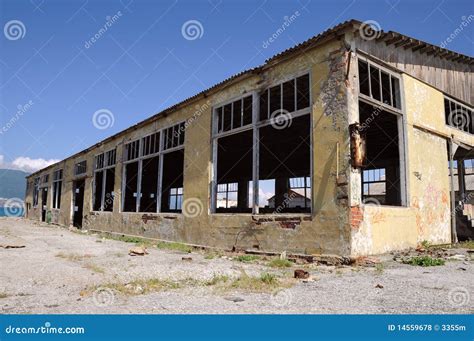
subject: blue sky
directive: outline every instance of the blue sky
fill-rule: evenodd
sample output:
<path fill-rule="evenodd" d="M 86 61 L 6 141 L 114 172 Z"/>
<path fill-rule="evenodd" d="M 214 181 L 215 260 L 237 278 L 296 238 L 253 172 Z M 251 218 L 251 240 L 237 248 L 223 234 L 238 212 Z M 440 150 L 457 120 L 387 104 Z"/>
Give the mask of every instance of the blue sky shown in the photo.
<path fill-rule="evenodd" d="M 89 0 L 0 0 L 0 51 L 0 167 L 12 167 L 33 170 L 57 159 L 65 158 L 170 106 L 240 71 L 260 64 L 273 55 L 347 19 L 375 20 L 384 31 L 393 30 L 440 46 L 469 15 L 474 15 L 474 2 L 466 0 L 430 1 L 381 0 L 377 1 L 349 0 L 318 1 L 314 0 L 286 1 L 229 1 L 211 0 L 207 1 Z M 472 56 L 474 47 L 474 20 L 446 48 Z M 97 129 L 93 122 L 94 113 L 105 109 L 113 115 L 113 125 L 105 129 Z M 282 34 L 268 46 L 263 43 L 282 25 L 285 19 L 296 13 L 300 14 Z M 183 25 L 191 20 L 197 21 L 198 36 L 187 36 L 182 31 Z M 112 22 L 105 32 L 99 33 L 107 22 Z M 89 40 L 96 34 L 100 37 L 93 43 Z"/>

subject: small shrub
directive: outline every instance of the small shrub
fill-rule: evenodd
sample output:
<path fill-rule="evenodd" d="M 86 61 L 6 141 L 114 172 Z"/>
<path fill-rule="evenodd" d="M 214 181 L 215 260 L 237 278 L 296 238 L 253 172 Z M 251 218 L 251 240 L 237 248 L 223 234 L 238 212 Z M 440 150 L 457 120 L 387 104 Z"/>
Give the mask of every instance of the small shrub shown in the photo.
<path fill-rule="evenodd" d="M 278 280 L 276 276 L 273 274 L 267 273 L 263 273 L 262 275 L 261 273 L 260 280 L 264 283 L 270 285 L 278 284 Z"/>
<path fill-rule="evenodd" d="M 420 266 L 424 267 L 433 266 L 437 266 L 444 265 L 445 261 L 442 259 L 437 258 L 433 258 L 429 256 L 423 256 L 421 257 L 413 257 L 409 259 L 403 261 L 403 263 L 408 264 L 415 266 Z"/>
<path fill-rule="evenodd" d="M 426 249 L 428 249 L 431 245 L 429 241 L 425 240 L 424 239 L 421 243 L 421 246 Z"/>

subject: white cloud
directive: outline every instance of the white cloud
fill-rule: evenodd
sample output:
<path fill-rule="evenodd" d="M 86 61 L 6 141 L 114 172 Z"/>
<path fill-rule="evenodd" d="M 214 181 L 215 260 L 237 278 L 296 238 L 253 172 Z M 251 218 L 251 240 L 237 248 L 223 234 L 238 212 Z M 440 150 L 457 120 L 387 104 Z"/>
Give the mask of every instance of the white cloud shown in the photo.
<path fill-rule="evenodd" d="M 10 163 L 4 161 L 4 156 L 0 154 L 0 168 L 16 169 L 31 173 L 48 166 L 59 161 L 60 160 L 52 159 L 47 160 L 42 158 L 33 159 L 28 157 L 18 157 Z"/>

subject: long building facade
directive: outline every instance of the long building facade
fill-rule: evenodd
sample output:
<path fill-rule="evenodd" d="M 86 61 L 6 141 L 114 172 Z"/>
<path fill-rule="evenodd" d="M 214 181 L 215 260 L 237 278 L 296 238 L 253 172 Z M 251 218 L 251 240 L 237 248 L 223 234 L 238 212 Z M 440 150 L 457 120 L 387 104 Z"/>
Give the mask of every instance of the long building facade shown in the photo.
<path fill-rule="evenodd" d="M 27 218 L 68 226 L 227 249 L 308 254 L 368 255 L 413 247 L 424 241 L 439 245 L 473 237 L 471 215 L 474 196 L 470 175 L 474 176 L 474 156 L 470 154 L 474 141 L 472 58 L 393 32 L 374 31 L 358 21 L 352 20 L 341 24 L 271 58 L 264 65 L 238 74 L 77 154 L 28 176 L 25 204 Z"/>

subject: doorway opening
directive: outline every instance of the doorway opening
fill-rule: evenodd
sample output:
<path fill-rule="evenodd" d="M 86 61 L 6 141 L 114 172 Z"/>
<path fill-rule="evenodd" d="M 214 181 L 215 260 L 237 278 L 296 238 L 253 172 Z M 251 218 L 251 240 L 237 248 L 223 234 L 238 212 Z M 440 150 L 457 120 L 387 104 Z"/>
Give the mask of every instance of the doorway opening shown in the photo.
<path fill-rule="evenodd" d="M 74 198 L 73 203 L 74 207 L 73 218 L 73 226 L 77 227 L 78 228 L 82 228 L 83 218 L 83 209 L 84 197 L 85 181 L 83 178 L 82 180 L 78 180 L 74 181 L 73 187 L 74 191 Z"/>

